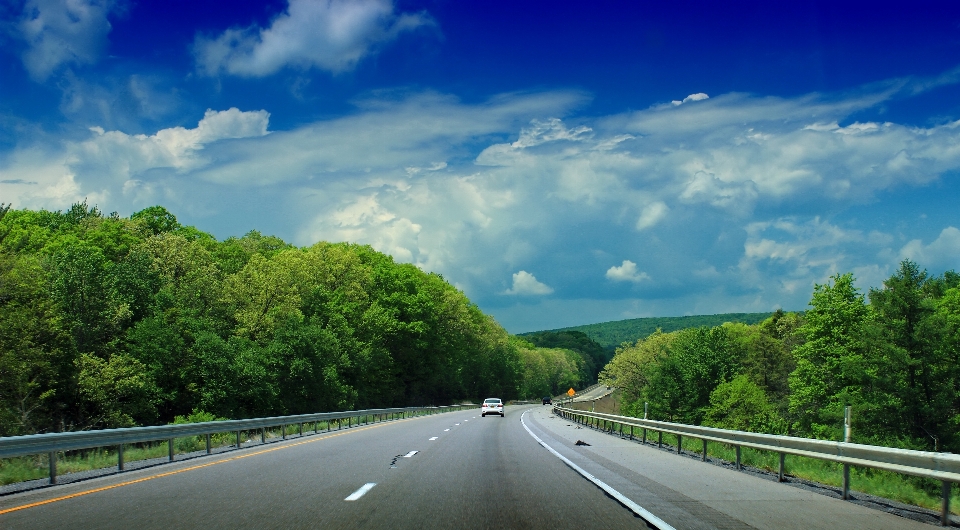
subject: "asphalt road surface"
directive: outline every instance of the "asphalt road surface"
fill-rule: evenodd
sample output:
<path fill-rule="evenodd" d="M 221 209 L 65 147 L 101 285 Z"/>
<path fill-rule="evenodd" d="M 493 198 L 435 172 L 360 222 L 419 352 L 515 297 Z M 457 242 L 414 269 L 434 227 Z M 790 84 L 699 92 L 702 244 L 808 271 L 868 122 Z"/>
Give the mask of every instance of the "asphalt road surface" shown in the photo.
<path fill-rule="evenodd" d="M 301 438 L 9 496 L 0 499 L 0 528 L 145 529 L 197 528 L 550 528 L 647 528 L 647 522 L 540 444 L 534 436 L 576 465 L 675 528 L 931 528 L 931 526 L 669 454 L 588 429 L 578 429 L 538 405 L 506 407 L 506 417 L 480 417 L 479 409 L 375 424 Z M 590 446 L 574 445 L 580 438 Z"/>

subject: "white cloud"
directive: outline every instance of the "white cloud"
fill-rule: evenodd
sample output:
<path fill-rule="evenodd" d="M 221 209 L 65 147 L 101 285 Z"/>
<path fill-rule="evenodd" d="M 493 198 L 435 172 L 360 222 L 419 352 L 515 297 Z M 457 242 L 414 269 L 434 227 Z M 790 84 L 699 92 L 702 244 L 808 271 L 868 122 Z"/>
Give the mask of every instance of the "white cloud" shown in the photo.
<path fill-rule="evenodd" d="M 535 119 L 531 121 L 531 126 L 521 130 L 518 140 L 509 145 L 515 148 L 524 148 L 539 145 L 544 143 L 564 140 L 571 141 L 580 141 L 589 138 L 589 133 L 593 132 L 589 127 L 583 126 L 579 126 L 569 130 L 558 118 L 551 118 L 543 121 Z"/>
<path fill-rule="evenodd" d="M 909 259 L 919 264 L 924 268 L 931 268 L 935 267 L 945 270 L 951 269 L 955 270 L 960 269 L 960 230 L 950 225 L 941 231 L 938 237 L 928 245 L 924 245 L 920 239 L 911 240 L 901 248 L 899 253 L 901 259 Z"/>
<path fill-rule="evenodd" d="M 851 127 L 848 116 L 883 100 L 874 94 L 834 97 L 763 98 L 729 94 L 675 107 L 665 105 L 606 118 L 570 116 L 588 97 L 576 92 L 505 94 L 480 103 L 464 103 L 449 95 L 427 92 L 374 94 L 345 115 L 268 133 L 268 112 L 210 111 L 195 128 L 168 127 L 146 136 L 105 130 L 89 139 L 27 156 L 26 147 L 0 157 L 0 182 L 3 197 L 17 205 L 61 209 L 73 202 L 54 197 L 99 197 L 101 210 L 127 213 L 158 202 L 221 238 L 255 228 L 305 246 L 320 240 L 360 242 L 447 277 L 481 304 L 502 306 L 514 298 L 498 295 L 554 292 L 526 271 L 532 267 L 565 297 L 625 297 L 622 281 L 632 281 L 650 303 L 635 313 L 683 314 L 689 312 L 804 307 L 814 282 L 823 282 L 833 273 L 853 270 L 880 279 L 904 247 L 947 256 L 920 227 L 907 235 L 879 233 L 863 219 L 871 219 L 894 187 L 900 197 L 960 168 L 960 123 L 916 127 L 863 120 Z M 645 255 L 642 272 L 629 260 L 610 268 L 617 258 Z M 514 275 L 512 286 L 499 280 Z"/>
<path fill-rule="evenodd" d="M 23 63 L 32 79 L 41 83 L 61 66 L 67 64 L 92 64 L 98 60 L 106 43 L 111 27 L 107 17 L 116 2 L 112 0 L 27 0 L 17 28 L 17 37 L 26 43 L 26 48 L 22 56 Z"/>
<path fill-rule="evenodd" d="M 197 37 L 194 47 L 198 70 L 205 75 L 215 76 L 221 73 L 249 77 L 260 77 L 270 75 L 288 66 L 304 69 L 318 68 L 335 73 L 351 70 L 365 56 L 375 51 L 377 47 L 393 40 L 402 33 L 423 26 L 433 24 L 433 20 L 425 13 L 396 15 L 391 0 L 290 0 L 287 10 L 275 18 L 268 28 L 229 29 L 216 38 Z"/>
<path fill-rule="evenodd" d="M 692 101 L 700 101 L 704 100 L 709 99 L 708 95 L 704 93 L 696 93 L 688 96 L 682 100 L 674 100 L 671 102 L 674 106 L 678 106 Z"/>
<path fill-rule="evenodd" d="M 669 210 L 669 208 L 664 202 L 658 201 L 644 207 L 636 224 L 637 230 L 643 230 L 654 226 L 664 219 Z"/>
<path fill-rule="evenodd" d="M 513 275 L 513 286 L 505 292 L 505 294 L 514 295 L 545 295 L 553 293 L 554 289 L 538 281 L 533 274 L 521 270 Z"/>
<path fill-rule="evenodd" d="M 207 110 L 195 129 L 188 129 L 180 126 L 160 130 L 153 135 L 131 135 L 118 131 L 105 131 L 99 127 L 93 127 L 94 137 L 78 145 L 73 155 L 73 162 L 77 164 L 91 163 L 114 167 L 114 171 L 121 170 L 128 179 L 143 171 L 159 168 L 174 168 L 181 171 L 198 168 L 208 163 L 197 154 L 207 145 L 220 140 L 258 137 L 267 135 L 269 115 L 266 111 L 240 111 L 237 107 L 222 111 Z"/>
<path fill-rule="evenodd" d="M 624 260 L 620 266 L 613 266 L 608 269 L 605 274 L 606 278 L 615 281 L 626 281 L 636 283 L 650 279 L 650 276 L 644 272 L 637 270 L 636 263 L 629 260 Z"/>

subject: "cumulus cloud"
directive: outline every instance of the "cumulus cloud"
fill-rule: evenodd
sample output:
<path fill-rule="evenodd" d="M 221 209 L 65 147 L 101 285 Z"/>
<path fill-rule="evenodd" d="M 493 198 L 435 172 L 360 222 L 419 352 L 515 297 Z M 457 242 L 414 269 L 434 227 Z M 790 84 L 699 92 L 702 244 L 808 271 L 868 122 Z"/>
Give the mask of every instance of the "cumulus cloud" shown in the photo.
<path fill-rule="evenodd" d="M 899 254 L 902 259 L 909 259 L 920 264 L 925 267 L 939 267 L 945 270 L 949 269 L 954 270 L 960 268 L 960 230 L 953 226 L 949 226 L 941 231 L 937 239 L 926 245 L 919 239 L 911 240 L 901 248 Z"/>
<path fill-rule="evenodd" d="M 901 252 L 931 259 L 949 254 L 951 232 L 926 234 L 920 226 L 905 235 L 882 233 L 860 219 L 873 219 L 892 187 L 907 195 L 960 168 L 960 122 L 920 127 L 869 119 L 870 108 L 888 97 L 865 90 L 861 93 L 774 98 L 725 94 L 678 106 L 658 105 L 641 111 L 598 117 L 573 115 L 589 97 L 577 92 L 510 93 L 472 104 L 435 92 L 371 95 L 343 116 L 268 133 L 268 112 L 211 111 L 194 127 L 167 127 L 146 136 L 101 129 L 85 141 L 71 142 L 56 156 L 3 156 L 0 176 L 6 201 L 58 209 L 70 205 L 52 197 L 100 195 L 102 211 L 161 202 L 222 237 L 255 228 L 307 245 L 322 239 L 363 243 L 427 270 L 441 273 L 486 308 L 513 304 L 516 295 L 541 295 L 555 292 L 526 271 L 537 270 L 574 307 L 578 300 L 624 297 L 623 281 L 638 285 L 649 304 L 631 312 L 668 314 L 800 308 L 809 300 L 810 287 L 837 272 L 858 271 L 866 282 L 879 282 Z M 644 255 L 643 271 L 622 256 Z"/>
<path fill-rule="evenodd" d="M 112 26 L 107 19 L 116 2 L 112 0 L 27 0 L 14 35 L 27 44 L 22 56 L 23 64 L 34 81 L 43 82 L 62 65 L 73 64 L 79 65 L 95 63 L 99 59 Z"/>
<path fill-rule="evenodd" d="M 709 99 L 708 95 L 704 93 L 696 93 L 688 96 L 682 100 L 673 100 L 671 103 L 676 106 L 693 101 L 700 101 L 704 100 Z"/>
<path fill-rule="evenodd" d="M 613 266 L 608 269 L 605 274 L 606 278 L 615 281 L 621 282 L 625 281 L 629 282 L 638 283 L 645 280 L 649 280 L 650 276 L 644 272 L 637 270 L 636 263 L 629 260 L 624 260 L 620 266 Z"/>
<path fill-rule="evenodd" d="M 287 10 L 275 18 L 267 28 L 250 27 L 245 29 L 231 28 L 215 38 L 197 36 L 194 46 L 198 72 L 213 77 L 222 73 L 247 77 L 261 77 L 270 75 L 287 66 L 304 69 L 317 68 L 335 73 L 351 70 L 363 57 L 372 53 L 379 47 L 397 38 L 400 34 L 435 23 L 426 13 L 409 13 L 395 14 L 391 0 L 290 0 Z"/>
<path fill-rule="evenodd" d="M 538 281 L 534 275 L 523 270 L 513 274 L 513 284 L 511 288 L 505 291 L 505 294 L 514 295 L 547 295 L 553 293 L 554 289 Z"/>
<path fill-rule="evenodd" d="M 91 127 L 94 137 L 78 145 L 73 154 L 75 164 L 91 163 L 95 165 L 114 166 L 113 172 L 121 170 L 126 178 L 131 178 L 143 171 L 159 168 L 174 168 L 180 171 L 199 168 L 207 162 L 198 155 L 207 145 L 220 140 L 266 136 L 269 114 L 265 110 L 255 111 L 241 111 L 235 107 L 224 111 L 207 110 L 195 128 L 174 127 L 160 130 L 153 135 L 131 135 L 118 131 L 105 131 L 100 127 Z"/>

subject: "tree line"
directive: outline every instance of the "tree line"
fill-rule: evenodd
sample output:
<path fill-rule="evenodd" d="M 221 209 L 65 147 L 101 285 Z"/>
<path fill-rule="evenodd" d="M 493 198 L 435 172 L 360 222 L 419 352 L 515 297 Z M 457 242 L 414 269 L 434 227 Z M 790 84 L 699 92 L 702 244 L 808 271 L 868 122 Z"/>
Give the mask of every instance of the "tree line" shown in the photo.
<path fill-rule="evenodd" d="M 741 430 L 842 440 L 844 408 L 851 405 L 854 419 L 853 441 L 933 451 L 960 451 L 960 275 L 951 270 L 934 277 L 907 259 L 882 286 L 861 293 L 852 274 L 837 274 L 827 284 L 815 285 L 808 310 L 801 314 L 779 311 L 759 324 L 728 323 L 719 326 L 693 328 L 667 333 L 658 331 L 634 343 L 624 343 L 599 378 L 622 389 L 623 409 L 635 416 L 642 416 L 645 402 L 649 404 L 649 418 Z"/>
<path fill-rule="evenodd" d="M 0 204 L 0 435 L 159 424 L 192 414 L 236 418 L 393 406 L 437 404 L 494 396 L 510 399 L 554 392 L 561 385 L 579 385 L 581 356 L 569 350 L 537 347 L 512 336 L 438 274 L 427 273 L 360 244 L 321 242 L 303 249 L 255 231 L 221 241 L 193 227 L 181 225 L 163 206 L 150 207 L 126 218 L 101 212 L 83 202 L 65 211 L 14 210 Z"/>

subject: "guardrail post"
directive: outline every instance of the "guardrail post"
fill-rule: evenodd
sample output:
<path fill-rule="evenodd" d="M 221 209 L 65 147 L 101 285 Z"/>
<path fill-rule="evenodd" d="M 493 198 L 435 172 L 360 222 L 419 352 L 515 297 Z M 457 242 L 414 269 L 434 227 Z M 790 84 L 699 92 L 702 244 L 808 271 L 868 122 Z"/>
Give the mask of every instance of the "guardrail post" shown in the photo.
<path fill-rule="evenodd" d="M 299 436 L 302 437 L 303 435 L 303 422 L 300 422 L 299 427 Z"/>
<path fill-rule="evenodd" d="M 314 424 L 314 433 L 317 434 L 318 432 L 318 421 L 315 421 Z"/>
<path fill-rule="evenodd" d="M 781 452 L 779 455 L 779 465 L 778 482 L 784 482 L 785 462 L 785 453 Z"/>
<path fill-rule="evenodd" d="M 174 439 L 172 439 L 174 438 L 168 439 L 168 460 L 172 462 L 173 460 L 174 462 Z"/>
<path fill-rule="evenodd" d="M 634 427 L 632 424 L 630 427 L 630 431 L 629 438 L 631 441 L 634 439 Z"/>
<path fill-rule="evenodd" d="M 658 431 L 658 448 L 662 448 L 662 439 L 663 435 L 662 431 Z"/>
<path fill-rule="evenodd" d="M 678 434 L 677 437 L 677 454 L 682 454 L 682 436 Z"/>
<path fill-rule="evenodd" d="M 702 461 L 706 462 L 707 458 L 707 446 L 708 442 L 705 438 L 702 441 Z"/>
<path fill-rule="evenodd" d="M 119 443 L 118 448 L 118 470 L 123 472 L 124 468 L 124 445 Z"/>
<path fill-rule="evenodd" d="M 285 429 L 286 425 L 281 425 L 281 434 L 282 440 L 285 440 L 286 438 L 286 431 Z"/>
<path fill-rule="evenodd" d="M 264 444 L 265 444 L 266 437 L 265 436 L 265 432 L 266 428 L 262 426 L 261 431 L 261 443 Z"/>
<path fill-rule="evenodd" d="M 48 454 L 49 466 L 49 483 L 52 485 L 57 483 L 57 454 L 55 451 Z"/>
<path fill-rule="evenodd" d="M 950 526 L 951 523 L 950 518 L 950 502 L 952 483 L 947 481 L 942 481 L 942 500 L 941 521 L 941 526 Z"/>
<path fill-rule="evenodd" d="M 850 497 L 849 493 L 850 481 L 850 467 L 847 463 L 843 464 L 842 489 L 842 498 L 847 501 Z M 844 429 L 844 442 L 849 444 L 851 437 L 851 406 L 845 406 Z"/>
<path fill-rule="evenodd" d="M 236 431 L 236 441 L 237 449 L 240 449 L 241 447 L 241 431 L 237 430 L 239 431 Z"/>
<path fill-rule="evenodd" d="M 742 469 L 741 460 L 741 446 L 737 445 L 736 447 L 735 445 L 736 459 L 736 468 L 738 471 Z"/>
<path fill-rule="evenodd" d="M 212 434 L 208 433 L 205 435 L 206 447 L 206 451 L 207 455 L 212 453 L 211 442 L 211 435 Z"/>
<path fill-rule="evenodd" d="M 647 435 L 647 429 L 644 427 L 642 430 L 642 443 L 644 444 L 646 443 Z"/>

